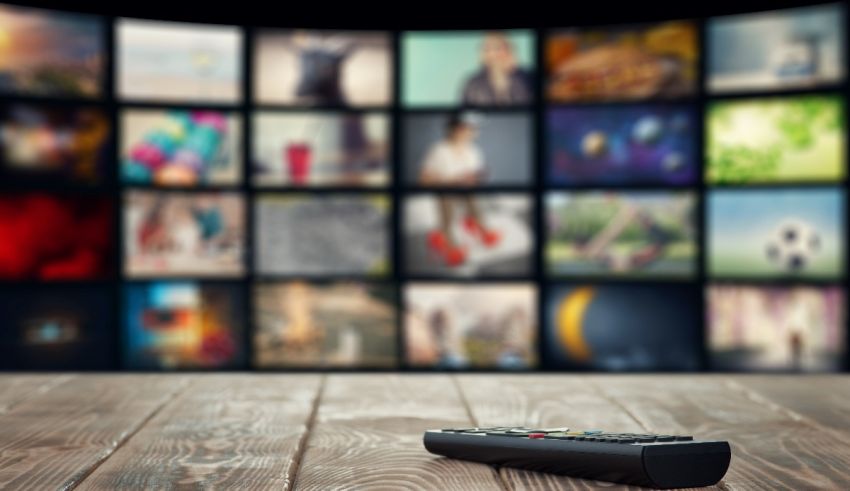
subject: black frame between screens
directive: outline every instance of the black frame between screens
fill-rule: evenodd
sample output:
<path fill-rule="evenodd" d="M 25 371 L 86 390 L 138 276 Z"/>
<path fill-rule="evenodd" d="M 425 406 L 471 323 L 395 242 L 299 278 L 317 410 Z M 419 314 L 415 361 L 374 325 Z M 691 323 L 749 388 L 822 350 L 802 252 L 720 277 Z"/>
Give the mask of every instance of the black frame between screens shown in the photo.
<path fill-rule="evenodd" d="M 535 286 L 537 302 L 537 366 L 509 373 L 572 372 L 579 370 L 554 369 L 545 365 L 543 344 L 545 339 L 547 294 L 554 286 L 568 284 L 616 284 L 652 287 L 658 285 L 686 286 L 692 290 L 700 319 L 692 326 L 682 326 L 699 330 L 701 372 L 711 371 L 708 357 L 705 294 L 711 285 L 832 285 L 844 288 L 846 329 L 848 282 L 847 243 L 845 247 L 840 281 L 807 280 L 803 281 L 735 279 L 710 279 L 705 272 L 706 233 L 706 198 L 712 189 L 838 188 L 843 191 L 843 231 L 848 231 L 848 155 L 844 157 L 845 175 L 839 182 L 732 186 L 707 185 L 703 172 L 705 152 L 704 112 L 708 103 L 714 100 L 835 92 L 843 96 L 846 142 L 850 144 L 850 73 L 850 28 L 843 33 L 845 74 L 843 83 L 804 89 L 751 91 L 709 95 L 706 89 L 706 27 L 711 17 L 660 18 L 655 21 L 690 20 L 697 26 L 699 54 L 696 92 L 690 96 L 667 100 L 605 103 L 611 106 L 668 102 L 692 107 L 695 116 L 698 175 L 694 184 L 682 186 L 659 185 L 553 186 L 547 183 L 546 172 L 547 135 L 545 129 L 546 111 L 551 107 L 591 105 L 586 103 L 547 103 L 545 95 L 545 42 L 549 33 L 558 29 L 516 27 L 533 36 L 536 97 L 531 105 L 494 110 L 529 114 L 532 127 L 532 177 L 528 185 L 460 189 L 455 187 L 441 191 L 506 192 L 530 196 L 535 237 L 531 275 L 500 278 L 420 278 L 404 275 L 402 218 L 407 195 L 442 190 L 409 185 L 404 174 L 402 121 L 407 114 L 447 111 L 454 108 L 429 106 L 406 110 L 402 102 L 401 70 L 402 66 L 401 40 L 404 33 L 422 30 L 384 29 L 361 29 L 388 33 L 392 50 L 392 96 L 390 106 L 349 109 L 259 104 L 254 101 L 254 44 L 258 31 L 292 29 L 279 27 L 200 23 L 238 28 L 242 34 L 241 101 L 235 104 L 178 104 L 170 102 L 120 101 L 116 94 L 116 31 L 120 15 L 96 15 L 102 23 L 105 55 L 102 93 L 99 97 L 84 99 L 6 95 L 0 96 L 0 103 L 19 102 L 35 104 L 102 107 L 107 113 L 113 129 L 107 147 L 110 157 L 104 179 L 95 186 L 47 184 L 22 189 L 0 181 L 0 193 L 31 192 L 96 194 L 110 197 L 113 204 L 113 239 L 115 247 L 112 276 L 103 279 L 48 282 L 0 280 L 0 294 L 21 287 L 30 291 L 79 285 L 101 286 L 115 298 L 110 315 L 116 330 L 112 369 L 143 371 L 125 367 L 122 359 L 125 347 L 125 285 L 176 280 L 238 284 L 245 296 L 244 366 L 182 371 L 343 372 L 456 372 L 448 369 L 412 367 L 405 364 L 404 299 L 405 286 L 410 283 L 526 283 Z M 589 277 L 556 278 L 545 275 L 544 199 L 548 191 L 585 190 L 626 190 L 692 191 L 697 202 L 696 232 L 697 247 L 695 275 L 689 279 L 665 280 Z M 391 285 L 395 291 L 396 313 L 397 366 L 393 368 L 263 368 L 255 366 L 252 334 L 256 328 L 254 286 L 270 281 L 295 279 L 318 283 L 340 280 L 356 280 Z M 391 272 L 386 276 L 350 276 L 316 277 L 266 275 L 255 273 L 255 198 L 261 194 L 326 194 L 341 192 L 351 194 L 385 194 L 391 201 L 388 236 L 391 240 Z M 318 111 L 325 109 L 359 112 L 372 109 L 386 113 L 390 119 L 390 184 L 380 187 L 356 188 L 348 187 L 257 187 L 252 184 L 251 165 L 253 117 L 257 111 L 281 112 Z M 237 278 L 173 276 L 126 278 L 124 272 L 123 206 L 126 192 L 135 189 L 190 192 L 237 191 L 245 202 L 245 274 Z M 120 114 L 130 108 L 208 108 L 234 111 L 242 120 L 241 150 L 242 178 L 239 185 L 167 188 L 127 185 L 120 177 Z M 844 373 L 850 368 L 850 333 L 845 332 Z M 497 369 L 467 368 L 460 372 L 505 373 Z M 847 0 L 822 4 L 841 4 L 846 22 L 850 13 Z M 608 27 L 604 24 L 589 25 L 578 22 L 577 27 Z M 355 28 L 317 30 L 358 32 Z M 426 29 L 434 31 L 472 30 L 468 29 Z"/>

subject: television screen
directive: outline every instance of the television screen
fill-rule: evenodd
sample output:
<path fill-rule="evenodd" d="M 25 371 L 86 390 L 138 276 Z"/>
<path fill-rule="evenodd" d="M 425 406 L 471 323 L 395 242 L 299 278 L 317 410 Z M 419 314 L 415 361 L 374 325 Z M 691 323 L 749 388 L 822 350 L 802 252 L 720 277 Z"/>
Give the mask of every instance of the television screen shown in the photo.
<path fill-rule="evenodd" d="M 258 197 L 255 206 L 255 250 L 258 272 L 267 275 L 309 275 L 313 276 L 350 275 L 383 276 L 389 273 L 391 248 L 388 226 L 391 203 L 386 195 L 376 194 L 263 194 Z"/>
<path fill-rule="evenodd" d="M 643 191 L 613 192 L 550 192 L 545 197 L 547 236 L 544 252 L 548 272 L 555 277 L 588 276 L 662 278 L 689 278 L 695 274 L 698 245 L 696 237 L 696 198 L 692 192 L 649 192 Z"/>
<path fill-rule="evenodd" d="M 393 71 L 392 41 L 389 34 L 384 32 L 354 32 L 295 30 L 262 30 L 256 35 L 254 47 L 255 80 L 254 87 L 256 100 L 262 104 L 297 106 L 389 106 L 393 97 L 392 75 Z"/>
<path fill-rule="evenodd" d="M 412 195 L 405 200 L 403 237 L 406 274 L 416 276 L 449 276 L 454 277 L 515 276 L 531 274 L 533 265 L 534 236 L 532 207 L 530 198 L 524 194 L 495 193 L 429 193 Z"/>
<path fill-rule="evenodd" d="M 66 286 L 52 285 L 27 288 L 16 287 L 0 294 L 0 317 L 2 324 L 0 331 L 0 369 L 49 370 L 89 370 L 114 368 L 118 357 L 115 348 L 114 310 L 115 300 L 110 287 L 96 286 Z"/>
<path fill-rule="evenodd" d="M 94 195 L 50 194 L 42 192 L 8 193 L 0 195 L 0 280 L 35 280 L 39 281 L 107 279 L 114 271 L 113 264 L 115 249 L 113 242 L 113 204 L 109 197 Z"/>
<path fill-rule="evenodd" d="M 551 102 L 573 102 L 635 100 L 689 96 L 696 92 L 699 51 L 697 25 L 690 21 L 672 21 L 660 23 L 620 26 L 565 29 L 551 32 L 546 41 L 545 62 L 547 71 L 546 94 Z"/>
<path fill-rule="evenodd" d="M 124 182 L 137 185 L 178 186 L 236 185 L 241 181 L 242 159 L 241 123 L 236 113 L 210 110 L 190 110 L 128 109 L 121 113 L 122 140 L 120 145 L 121 171 Z"/>
<path fill-rule="evenodd" d="M 506 106 L 530 105 L 535 99 L 535 78 L 534 37 L 532 31 L 522 30 L 504 31 L 458 31 L 404 32 L 401 39 L 402 61 L 402 97 L 404 105 L 408 107 Z"/>
<path fill-rule="evenodd" d="M 846 123 L 843 97 L 833 94 L 822 94 L 777 98 L 712 101 L 707 107 L 706 118 L 705 178 L 710 184 L 725 184 L 839 182 L 846 174 Z"/>
<path fill-rule="evenodd" d="M 699 295 L 697 289 L 680 285 L 559 285 L 551 289 L 547 297 L 545 315 L 547 319 L 544 342 L 544 355 L 547 362 L 557 368 L 629 371 L 696 370 L 700 368 L 701 336 L 699 325 Z"/>
<path fill-rule="evenodd" d="M 551 109 L 547 113 L 548 167 L 549 182 L 554 185 L 617 184 L 655 184 L 676 185 L 693 184 L 698 174 L 698 156 L 696 144 L 696 123 L 693 108 L 688 106 L 654 105 L 640 105 L 624 106 L 566 107 Z"/>
<path fill-rule="evenodd" d="M 710 357 L 713 368 L 723 370 L 833 371 L 840 370 L 844 364 L 846 317 L 844 290 L 837 287 L 796 286 L 795 287 L 718 285 L 707 290 L 707 319 Z"/>
<path fill-rule="evenodd" d="M 104 182 L 110 171 L 107 164 L 111 158 L 109 146 L 112 130 L 107 112 L 101 108 L 93 106 L 68 106 L 22 103 L 0 104 L 0 180 L 16 184 L 44 185 L 49 184 L 64 185 L 69 184 L 92 185 Z"/>
<path fill-rule="evenodd" d="M 404 288 L 404 332 L 406 365 L 422 368 L 457 369 L 471 368 L 516 370 L 536 367 L 538 358 L 536 353 L 537 325 L 537 292 L 535 287 L 529 284 L 490 283 L 481 284 L 411 283 Z"/>
<path fill-rule="evenodd" d="M 845 75 L 845 60 L 844 41 L 846 21 L 842 4 L 827 4 L 790 9 L 721 17 L 710 19 L 707 25 L 707 86 L 710 92 L 719 93 L 735 91 L 776 90 L 795 88 L 809 88 L 842 81 Z"/>
<path fill-rule="evenodd" d="M 314 187 L 336 186 L 365 187 L 385 186 L 390 182 L 391 129 L 388 115 L 384 113 L 302 112 L 261 112 L 254 115 L 254 126 L 252 168 L 254 185 L 263 186 Z"/>
<path fill-rule="evenodd" d="M 105 27 L 100 17 L 0 4 L 0 92 L 13 94 L 58 97 L 93 97 L 102 95 L 102 89 L 106 51 L 104 44 Z"/>
<path fill-rule="evenodd" d="M 529 185 L 533 174 L 533 145 L 532 116 L 526 113 L 454 111 L 446 112 L 411 113 L 405 116 L 403 123 L 403 158 L 406 181 L 414 185 L 471 187 Z"/>
<path fill-rule="evenodd" d="M 261 283 L 254 289 L 254 303 L 256 310 L 256 329 L 253 336 L 254 350 L 254 365 L 260 368 L 306 367 L 363 368 L 392 368 L 397 366 L 397 348 L 395 290 L 390 284 L 355 282 L 308 283 L 301 281 Z"/>
<path fill-rule="evenodd" d="M 135 283 L 128 285 L 125 294 L 124 364 L 129 369 L 203 369 L 240 367 L 244 364 L 245 324 L 245 299 L 240 285 L 229 283 L 201 283 L 192 281 L 178 282 L 157 281 L 145 283 Z"/>
<path fill-rule="evenodd" d="M 122 99 L 200 103 L 235 103 L 241 101 L 242 87 L 242 36 L 240 28 L 233 26 L 222 26 L 127 19 L 118 19 L 116 33 L 116 94 Z"/>
<path fill-rule="evenodd" d="M 241 276 L 245 272 L 244 263 L 246 233 L 245 226 L 245 210 L 243 197 L 236 192 L 180 192 L 133 190 L 125 193 L 124 206 L 124 272 L 131 277 L 178 276 L 229 277 Z"/>
<path fill-rule="evenodd" d="M 840 279 L 844 268 L 845 245 L 844 238 L 844 194 L 836 189 L 782 190 L 716 190 L 709 193 L 706 206 L 707 220 L 707 273 L 716 278 L 807 279 Z"/>

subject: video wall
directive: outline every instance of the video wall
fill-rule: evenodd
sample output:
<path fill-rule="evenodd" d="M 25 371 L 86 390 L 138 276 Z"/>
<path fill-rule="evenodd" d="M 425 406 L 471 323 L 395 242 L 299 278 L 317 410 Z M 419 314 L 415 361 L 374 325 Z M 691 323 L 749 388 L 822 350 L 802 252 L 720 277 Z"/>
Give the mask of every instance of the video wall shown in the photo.
<path fill-rule="evenodd" d="M 0 4 L 0 370 L 385 370 L 836 371 L 847 370 L 847 32 L 846 4 L 834 3 L 783 10 L 627 25 L 472 31 L 338 31 L 197 24 L 95 16 Z"/>

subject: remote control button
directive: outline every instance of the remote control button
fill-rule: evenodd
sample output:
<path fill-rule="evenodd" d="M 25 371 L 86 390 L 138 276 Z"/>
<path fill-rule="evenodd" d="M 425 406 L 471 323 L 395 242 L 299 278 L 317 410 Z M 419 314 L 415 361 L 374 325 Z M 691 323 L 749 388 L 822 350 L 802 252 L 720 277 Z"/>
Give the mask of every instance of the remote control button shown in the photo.
<path fill-rule="evenodd" d="M 651 443 L 655 441 L 655 437 L 648 437 L 642 436 L 644 437 L 636 437 L 635 439 L 637 443 Z"/>
<path fill-rule="evenodd" d="M 585 430 L 584 433 L 585 435 L 589 435 L 602 434 L 603 432 L 603 430 L 595 429 L 591 430 Z"/>
<path fill-rule="evenodd" d="M 547 433 L 546 438 L 554 440 L 574 440 L 576 439 L 575 435 L 571 435 L 554 433 Z"/>
<path fill-rule="evenodd" d="M 486 432 L 486 435 L 491 436 L 496 436 L 517 437 L 525 437 L 529 434 L 528 432 L 524 433 L 515 432 L 507 431 L 494 431 L 490 432 Z"/>
<path fill-rule="evenodd" d="M 544 433 L 532 433 L 528 434 L 528 436 L 529 439 L 541 439 L 545 437 L 547 435 Z"/>
<path fill-rule="evenodd" d="M 678 435 L 674 437 L 676 441 L 693 441 L 693 436 L 686 436 Z"/>
<path fill-rule="evenodd" d="M 624 443 L 629 444 L 634 443 L 637 441 L 633 438 L 619 438 L 618 441 L 618 443 Z"/>
<path fill-rule="evenodd" d="M 658 442 L 666 442 L 675 441 L 675 437 L 671 435 L 659 435 L 654 439 Z"/>
<path fill-rule="evenodd" d="M 533 431 L 541 433 L 562 433 L 567 431 L 570 429 L 567 427 L 562 427 L 558 428 L 544 428 L 540 429 L 536 428 L 529 431 Z"/>

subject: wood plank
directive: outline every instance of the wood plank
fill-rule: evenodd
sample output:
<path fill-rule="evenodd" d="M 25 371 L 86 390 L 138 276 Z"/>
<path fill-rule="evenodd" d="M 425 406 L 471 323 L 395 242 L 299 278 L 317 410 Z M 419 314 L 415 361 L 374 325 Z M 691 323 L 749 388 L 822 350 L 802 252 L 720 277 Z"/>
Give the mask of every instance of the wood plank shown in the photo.
<path fill-rule="evenodd" d="M 180 376 L 91 374 L 79 376 L 44 393 L 21 402 L 0 416 L 0 489 L 71 489 L 104 460 L 172 397 L 185 386 L 186 378 Z"/>
<path fill-rule="evenodd" d="M 12 374 L 8 375 L 0 375 L 0 414 L 7 412 L 16 405 L 29 398 L 45 393 L 54 387 L 59 385 L 72 379 L 74 375 L 42 374 Z"/>
<path fill-rule="evenodd" d="M 832 432 L 820 430 L 793 418 L 771 406 L 757 403 L 743 393 L 730 387 L 726 376 L 593 376 L 586 379 L 623 408 L 652 432 L 692 434 L 702 439 L 726 439 L 732 445 L 733 459 L 724 481 L 728 489 L 844 489 L 850 481 L 850 470 L 846 464 L 850 459 L 850 450 L 844 439 Z M 805 379 L 799 378 L 795 384 L 805 385 Z"/>
<path fill-rule="evenodd" d="M 850 434 L 850 377 L 842 375 L 777 376 L 775 375 L 748 375 L 732 377 L 729 381 L 733 388 L 739 388 L 758 404 L 774 404 L 779 411 L 785 410 L 794 419 L 798 419 L 836 431 Z"/>
<path fill-rule="evenodd" d="M 134 436 L 80 485 L 79 490 L 153 489 L 289 489 L 315 400 L 320 389 L 321 375 L 241 374 L 210 374 L 199 376 L 187 390 L 154 417 Z"/>
<path fill-rule="evenodd" d="M 578 429 L 602 429 L 623 432 L 643 432 L 648 430 L 625 411 L 621 406 L 614 404 L 586 381 L 584 377 L 576 375 L 534 375 L 528 374 L 502 375 L 476 374 L 459 376 L 458 381 L 476 423 L 480 426 L 505 426 L 555 427 L 568 426 Z M 564 490 L 604 489 L 642 489 L 637 487 L 618 485 L 606 482 L 580 479 L 508 468 L 501 468 L 501 475 L 512 489 L 524 490 L 541 489 Z"/>
<path fill-rule="evenodd" d="M 448 375 L 391 375 L 340 374 L 329 376 L 322 394 L 319 409 L 296 480 L 296 488 L 300 490 L 353 489 L 438 489 L 442 490 L 469 489 L 500 489 L 502 484 L 493 468 L 485 465 L 451 460 L 429 454 L 422 445 L 422 435 L 425 429 L 464 426 L 471 423 L 453 380 Z"/>

